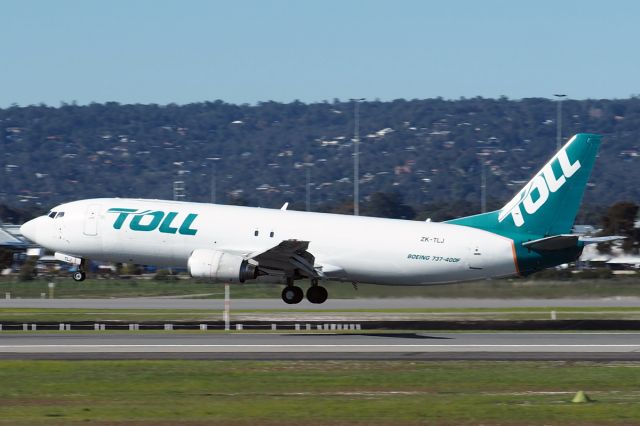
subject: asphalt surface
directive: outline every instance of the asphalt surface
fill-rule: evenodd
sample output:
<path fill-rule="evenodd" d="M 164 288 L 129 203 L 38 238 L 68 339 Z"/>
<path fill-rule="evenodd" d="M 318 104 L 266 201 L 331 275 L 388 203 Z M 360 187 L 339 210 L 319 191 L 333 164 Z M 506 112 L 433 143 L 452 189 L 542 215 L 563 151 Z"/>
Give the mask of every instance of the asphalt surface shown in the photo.
<path fill-rule="evenodd" d="M 277 359 L 430 359 L 453 360 L 459 359 L 536 360 L 629 360 L 640 361 L 640 333 L 625 332 L 577 333 L 562 332 L 558 333 L 523 332 L 511 333 L 405 333 L 349 334 L 313 333 L 282 334 L 270 333 L 155 333 L 134 332 L 122 334 L 94 333 L 72 334 L 62 332 L 53 334 L 23 333 L 0 334 L 0 358 L 9 359 L 254 359 L 262 360 Z"/>
<path fill-rule="evenodd" d="M 232 310 L 257 310 L 261 309 L 291 311 L 300 309 L 307 310 L 408 309 L 470 308 L 552 307 L 640 307 L 640 297 L 611 297 L 609 298 L 597 298 L 529 299 L 483 299 L 461 298 L 395 298 L 373 299 L 330 299 L 321 305 L 312 304 L 305 300 L 296 305 L 288 305 L 279 299 L 231 299 Z M 148 298 L 86 299 L 0 299 L 0 308 L 45 308 L 88 309 L 179 309 L 224 310 L 224 303 L 223 299 L 198 299 L 150 297 Z"/>

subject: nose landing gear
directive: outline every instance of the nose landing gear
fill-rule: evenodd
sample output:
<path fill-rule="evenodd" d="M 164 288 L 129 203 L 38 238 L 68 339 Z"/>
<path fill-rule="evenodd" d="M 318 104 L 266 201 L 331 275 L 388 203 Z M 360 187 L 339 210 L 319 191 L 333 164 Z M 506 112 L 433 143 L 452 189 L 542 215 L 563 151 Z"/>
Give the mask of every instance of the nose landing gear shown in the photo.
<path fill-rule="evenodd" d="M 86 274 L 84 271 L 80 270 L 78 271 L 73 273 L 72 277 L 76 282 L 80 282 L 85 280 L 86 278 Z"/>
<path fill-rule="evenodd" d="M 86 274 L 85 270 L 86 270 L 87 259 L 81 259 L 77 271 L 73 273 L 72 278 L 77 282 L 81 282 L 85 280 L 86 278 Z"/>

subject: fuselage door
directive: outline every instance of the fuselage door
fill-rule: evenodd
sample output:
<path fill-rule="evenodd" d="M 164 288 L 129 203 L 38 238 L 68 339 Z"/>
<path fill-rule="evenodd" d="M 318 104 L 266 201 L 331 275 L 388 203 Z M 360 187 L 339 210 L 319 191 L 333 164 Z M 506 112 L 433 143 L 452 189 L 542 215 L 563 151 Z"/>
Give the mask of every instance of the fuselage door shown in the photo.
<path fill-rule="evenodd" d="M 481 247 L 478 245 L 473 245 L 469 247 L 468 263 L 468 268 L 474 270 L 480 270 L 484 269 L 484 258 Z"/>
<path fill-rule="evenodd" d="M 91 236 L 98 236 L 98 220 L 100 205 L 89 205 L 86 211 L 83 231 L 84 235 Z"/>

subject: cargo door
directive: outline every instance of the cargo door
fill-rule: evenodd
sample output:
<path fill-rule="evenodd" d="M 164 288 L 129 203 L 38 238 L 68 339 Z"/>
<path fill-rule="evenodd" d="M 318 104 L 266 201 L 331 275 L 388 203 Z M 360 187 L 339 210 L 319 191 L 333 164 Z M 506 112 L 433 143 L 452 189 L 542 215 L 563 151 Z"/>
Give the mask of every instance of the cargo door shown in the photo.
<path fill-rule="evenodd" d="M 101 205 L 89 205 L 86 211 L 83 231 L 84 235 L 91 236 L 98 236 L 98 218 Z"/>

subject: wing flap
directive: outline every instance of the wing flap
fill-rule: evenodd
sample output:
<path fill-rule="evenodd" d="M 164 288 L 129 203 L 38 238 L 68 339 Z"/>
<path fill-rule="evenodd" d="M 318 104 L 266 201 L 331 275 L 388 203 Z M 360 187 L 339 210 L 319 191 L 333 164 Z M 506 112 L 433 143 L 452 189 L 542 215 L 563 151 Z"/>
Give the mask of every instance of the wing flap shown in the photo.
<path fill-rule="evenodd" d="M 254 253 L 247 256 L 248 259 L 252 259 L 258 262 L 259 267 L 266 269 L 273 269 L 287 271 L 299 270 L 304 274 L 313 278 L 323 278 L 324 274 L 319 270 L 314 267 L 315 257 L 307 251 L 309 245 L 309 241 L 292 240 L 284 240 L 275 246 L 262 252 Z"/>

